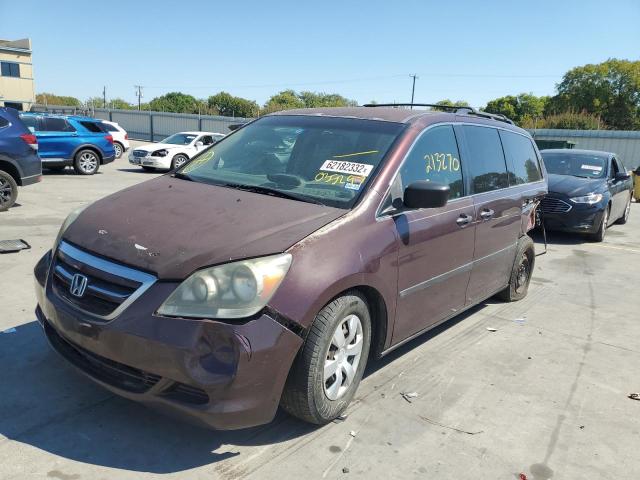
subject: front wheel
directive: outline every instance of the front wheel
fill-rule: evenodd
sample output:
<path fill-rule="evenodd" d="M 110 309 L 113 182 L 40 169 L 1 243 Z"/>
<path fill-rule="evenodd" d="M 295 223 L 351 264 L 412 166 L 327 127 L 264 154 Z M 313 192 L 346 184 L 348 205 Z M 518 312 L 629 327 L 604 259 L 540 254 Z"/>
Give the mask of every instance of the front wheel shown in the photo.
<path fill-rule="evenodd" d="M 349 292 L 329 303 L 318 313 L 303 345 L 295 360 L 289 375 L 281 401 L 281 406 L 289 413 L 305 421 L 316 424 L 325 424 L 337 418 L 346 408 L 352 399 L 363 375 L 370 347 L 371 331 L 371 319 L 366 300 L 357 292 Z"/>
<path fill-rule="evenodd" d="M 17 198 L 18 190 L 17 184 L 13 177 L 6 172 L 0 170 L 0 211 L 4 211 L 8 210 L 12 206 L 13 206 Z"/>
<path fill-rule="evenodd" d="M 504 301 L 511 302 L 523 299 L 527 294 L 529 285 L 535 262 L 535 249 L 534 242 L 529 236 L 525 235 L 519 239 L 517 246 L 516 259 L 513 266 L 509 281 L 509 285 L 503 290 L 497 294 L 497 297 Z"/>
<path fill-rule="evenodd" d="M 623 216 L 619 219 L 618 219 L 616 223 L 621 224 L 626 224 L 628 221 L 630 213 L 631 203 L 631 197 L 630 197 L 625 209 Z"/>
<path fill-rule="evenodd" d="M 171 165 L 171 169 L 174 170 L 179 168 L 185 164 L 189 159 L 185 155 L 181 154 L 177 154 L 173 159 Z"/>
<path fill-rule="evenodd" d="M 610 211 L 610 206 L 604 210 L 602 217 L 601 223 L 597 232 L 590 235 L 590 239 L 595 242 L 600 242 L 604 241 L 608 224 L 609 217 Z"/>
<path fill-rule="evenodd" d="M 98 172 L 100 161 L 98 154 L 91 150 L 85 149 L 79 151 L 76 155 L 74 161 L 74 169 L 77 174 L 84 175 L 92 175 Z"/>

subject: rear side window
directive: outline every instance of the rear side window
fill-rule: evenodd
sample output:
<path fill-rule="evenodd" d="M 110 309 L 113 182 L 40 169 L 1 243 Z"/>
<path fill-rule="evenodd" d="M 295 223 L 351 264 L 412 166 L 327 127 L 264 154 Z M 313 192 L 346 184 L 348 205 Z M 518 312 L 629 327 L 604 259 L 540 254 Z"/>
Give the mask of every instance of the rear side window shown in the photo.
<path fill-rule="evenodd" d="M 83 121 L 78 122 L 84 127 L 91 132 L 96 133 L 103 133 L 104 131 L 101 127 L 97 122 Z"/>
<path fill-rule="evenodd" d="M 509 185 L 505 159 L 498 131 L 493 128 L 463 125 L 468 154 L 465 159 L 468 165 L 468 169 L 471 174 L 471 180 L 473 193 L 481 193 L 508 187 Z"/>
<path fill-rule="evenodd" d="M 542 176 L 537 156 L 530 139 L 522 135 L 504 131 L 499 131 L 500 135 L 509 167 L 509 181 L 510 185 L 530 183 L 541 180 Z"/>
<path fill-rule="evenodd" d="M 10 122 L 4 118 L 2 117 L 0 117 L 0 129 L 9 126 Z"/>
<path fill-rule="evenodd" d="M 75 128 L 68 123 L 66 119 L 62 118 L 50 117 L 44 117 L 41 119 L 39 131 L 62 132 L 74 132 Z"/>
<path fill-rule="evenodd" d="M 21 119 L 24 123 L 29 129 L 31 132 L 38 130 L 37 125 L 37 118 L 32 116 L 21 116 Z"/>
<path fill-rule="evenodd" d="M 104 123 L 101 124 L 102 128 L 109 132 L 118 132 L 119 130 L 114 126 L 110 124 Z"/>
<path fill-rule="evenodd" d="M 464 195 L 463 180 L 457 143 L 453 128 L 450 124 L 431 128 L 421 136 L 413 147 L 400 170 L 399 175 L 402 191 L 410 184 L 417 181 L 432 181 L 450 186 L 449 199 L 459 198 Z"/>

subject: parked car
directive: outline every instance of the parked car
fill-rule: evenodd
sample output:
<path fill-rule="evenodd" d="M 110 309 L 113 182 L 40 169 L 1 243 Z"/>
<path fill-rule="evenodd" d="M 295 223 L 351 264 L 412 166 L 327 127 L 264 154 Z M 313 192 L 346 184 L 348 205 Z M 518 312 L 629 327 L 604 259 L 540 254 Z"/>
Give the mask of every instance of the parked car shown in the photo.
<path fill-rule="evenodd" d="M 280 403 L 288 412 L 310 423 L 325 424 L 341 414 L 354 396 L 369 356 L 380 356 L 495 294 L 508 302 L 525 298 L 535 263 L 534 243 L 526 233 L 534 226 L 536 206 L 547 191 L 546 175 L 531 135 L 503 118 L 462 107 L 457 113 L 360 107 L 293 110 L 265 116 L 235 131 L 173 173 L 133 186 L 70 214 L 62 226 L 54 246 L 36 265 L 37 315 L 53 348 L 101 385 L 125 397 L 183 414 L 217 428 L 240 428 L 270 422 Z"/>
<path fill-rule="evenodd" d="M 129 150 L 130 146 L 127 132 L 117 123 L 104 120 L 103 123 L 103 127 L 107 132 L 111 134 L 114 140 L 113 142 L 116 158 L 120 158 L 125 152 Z"/>
<path fill-rule="evenodd" d="M 587 234 L 593 241 L 604 241 L 607 227 L 614 223 L 625 224 L 629 217 L 633 186 L 630 175 L 619 158 L 613 153 L 587 150 L 567 149 L 549 149 L 540 151 L 549 175 L 549 195 L 542 201 L 541 208 L 545 229 Z"/>
<path fill-rule="evenodd" d="M 41 163 L 38 154 L 38 146 L 37 139 L 20 119 L 18 111 L 12 108 L 0 107 L 0 211 L 5 211 L 15 204 L 18 193 L 18 186 L 27 186 L 41 181 Z"/>
<path fill-rule="evenodd" d="M 129 162 L 134 165 L 138 165 L 147 170 L 153 170 L 157 168 L 164 169 L 175 169 L 180 167 L 186 163 L 191 158 L 209 146 L 215 143 L 226 135 L 217 133 L 192 131 L 194 132 L 180 132 L 172 135 L 164 139 L 160 142 L 138 147 L 131 152 L 129 156 Z"/>
<path fill-rule="evenodd" d="M 40 157 L 44 168 L 51 170 L 61 170 L 68 166 L 72 166 L 77 173 L 83 175 L 92 175 L 98 172 L 100 166 L 112 162 L 115 158 L 115 151 L 113 145 L 113 136 L 105 131 L 100 120 L 88 117 L 37 113 L 25 113 L 20 116 L 24 122 L 35 134 L 38 140 Z"/>

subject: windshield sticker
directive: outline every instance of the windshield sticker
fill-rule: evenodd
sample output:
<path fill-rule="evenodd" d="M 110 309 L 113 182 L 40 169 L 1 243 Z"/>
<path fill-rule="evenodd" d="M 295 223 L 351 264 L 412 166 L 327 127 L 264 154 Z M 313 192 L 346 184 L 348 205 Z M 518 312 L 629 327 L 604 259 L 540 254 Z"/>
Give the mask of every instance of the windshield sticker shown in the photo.
<path fill-rule="evenodd" d="M 374 165 L 335 160 L 326 160 L 320 168 L 320 170 L 348 174 L 354 174 L 367 177 L 370 174 L 374 167 Z"/>
<path fill-rule="evenodd" d="M 356 175 L 346 175 L 334 173 L 318 172 L 314 179 L 317 182 L 336 185 L 342 185 L 348 183 L 354 185 L 360 185 L 365 182 L 365 177 Z"/>
<path fill-rule="evenodd" d="M 360 183 L 347 182 L 344 186 L 345 189 L 356 190 L 357 192 L 360 188 L 362 184 Z"/>
<path fill-rule="evenodd" d="M 460 171 L 460 160 L 451 154 L 437 153 L 424 155 L 424 158 L 426 162 L 426 173 L 446 171 Z"/>
<path fill-rule="evenodd" d="M 581 164 L 581 169 L 586 170 L 591 170 L 595 172 L 601 172 L 603 168 L 604 167 L 598 166 L 583 164 L 582 166 Z"/>
<path fill-rule="evenodd" d="M 333 158 L 342 158 L 355 156 L 366 155 L 377 153 L 380 151 L 376 150 L 369 150 L 371 151 L 366 151 L 337 155 L 333 155 Z"/>

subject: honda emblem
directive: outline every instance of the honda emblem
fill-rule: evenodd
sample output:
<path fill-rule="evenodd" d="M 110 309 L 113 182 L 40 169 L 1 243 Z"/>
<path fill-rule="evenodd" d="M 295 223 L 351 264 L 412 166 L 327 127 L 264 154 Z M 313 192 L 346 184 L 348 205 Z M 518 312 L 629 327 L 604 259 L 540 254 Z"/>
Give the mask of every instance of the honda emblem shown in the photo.
<path fill-rule="evenodd" d="M 79 274 L 75 274 L 72 278 L 71 284 L 69 289 L 71 294 L 77 297 L 82 297 L 84 294 L 87 286 L 88 280 L 86 276 Z"/>

